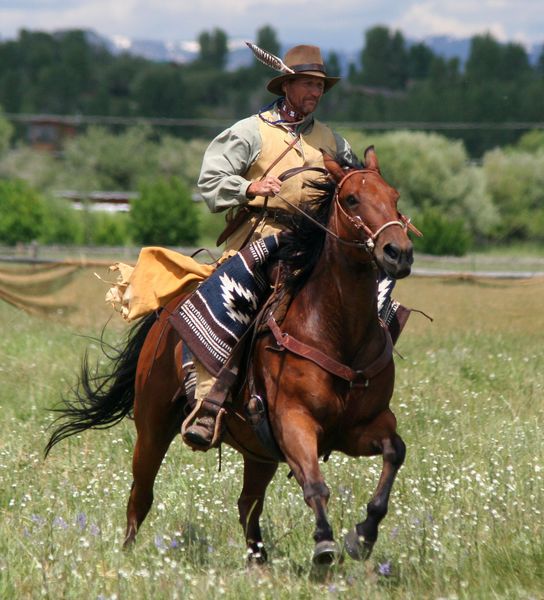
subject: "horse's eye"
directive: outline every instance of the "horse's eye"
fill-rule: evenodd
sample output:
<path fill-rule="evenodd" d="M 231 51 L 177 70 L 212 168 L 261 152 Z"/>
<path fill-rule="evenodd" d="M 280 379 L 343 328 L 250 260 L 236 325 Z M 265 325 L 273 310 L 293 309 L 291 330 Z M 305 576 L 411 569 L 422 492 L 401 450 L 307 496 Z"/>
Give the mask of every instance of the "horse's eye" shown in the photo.
<path fill-rule="evenodd" d="M 346 199 L 346 203 L 349 208 L 353 208 L 357 206 L 359 203 L 358 199 L 353 195 L 349 195 Z"/>

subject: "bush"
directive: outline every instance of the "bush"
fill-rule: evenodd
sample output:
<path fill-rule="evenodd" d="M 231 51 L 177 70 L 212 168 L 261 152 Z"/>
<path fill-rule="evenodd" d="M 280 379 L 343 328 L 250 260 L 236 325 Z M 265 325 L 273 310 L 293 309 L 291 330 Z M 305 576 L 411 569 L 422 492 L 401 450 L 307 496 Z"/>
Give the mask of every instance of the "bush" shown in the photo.
<path fill-rule="evenodd" d="M 532 130 L 521 136 L 521 137 L 516 145 L 516 148 L 522 151 L 535 154 L 544 152 L 544 131 L 540 130 Z"/>
<path fill-rule="evenodd" d="M 63 170 L 57 182 L 57 186 L 86 192 L 94 190 L 137 190 L 139 180 L 156 171 L 156 144 L 150 140 L 152 133 L 151 129 L 146 127 L 129 127 L 119 135 L 113 134 L 100 127 L 90 127 L 86 133 L 68 141 L 65 148 Z"/>
<path fill-rule="evenodd" d="M 204 140 L 198 139 L 186 140 L 167 135 L 160 139 L 157 152 L 158 173 L 162 176 L 168 177 L 173 176 L 178 176 L 189 183 L 191 187 L 195 187 L 199 176 L 203 156 L 209 142 Z"/>
<path fill-rule="evenodd" d="M 93 245 L 112 246 L 122 246 L 126 245 L 130 242 L 129 227 L 129 216 L 125 213 L 92 212 L 88 216 L 87 242 Z"/>
<path fill-rule="evenodd" d="M 145 245 L 155 245 L 159 244 L 173 246 L 183 244 L 192 245 L 196 243 L 199 237 L 199 226 L 198 211 L 192 200 L 189 188 L 178 178 L 172 177 L 167 179 L 159 179 L 141 184 L 139 198 L 134 201 L 131 206 L 130 218 L 134 240 Z"/>
<path fill-rule="evenodd" d="M 9 148 L 10 142 L 13 132 L 13 127 L 10 122 L 5 119 L 2 115 L 2 110 L 0 107 L 0 156 Z"/>
<path fill-rule="evenodd" d="M 506 151 L 497 149 L 487 153 L 484 157 L 483 167 L 487 180 L 487 185 L 501 216 L 500 224 L 495 228 L 494 234 L 498 239 L 513 240 L 544 240 L 544 232 L 541 227 L 544 220 L 544 152 L 535 153 L 511 150 Z"/>
<path fill-rule="evenodd" d="M 0 177 L 4 177 L 8 179 L 19 179 L 24 181 L 32 187 L 43 192 L 50 190 L 54 188 L 59 174 L 61 165 L 56 159 L 46 152 L 35 150 L 26 146 L 21 146 L 10 150 L 3 155 L 0 159 Z"/>
<path fill-rule="evenodd" d="M 375 134 L 345 131 L 346 138 L 350 140 L 356 152 L 362 157 L 366 145 L 374 144 L 385 179 L 401 193 L 399 207 L 402 212 L 414 217 L 414 223 L 419 227 L 420 223 L 416 222 L 416 213 L 423 210 L 428 206 L 438 207 L 445 216 L 454 220 L 461 219 L 466 223 L 467 233 L 472 237 L 487 235 L 496 225 L 499 218 L 495 207 L 487 190 L 485 177 L 481 168 L 471 165 L 466 151 L 461 141 L 451 141 L 443 136 L 431 133 L 401 131 L 382 134 Z"/>
<path fill-rule="evenodd" d="M 463 219 L 452 219 L 445 217 L 439 209 L 435 208 L 427 208 L 420 215 L 418 219 L 418 227 L 423 233 L 423 237 L 415 239 L 414 243 L 415 249 L 421 252 L 434 255 L 445 255 L 462 256 L 466 253 L 470 246 L 470 236 L 467 231 Z"/>
<path fill-rule="evenodd" d="M 29 242 L 38 239 L 42 230 L 46 210 L 43 198 L 32 188 L 22 181 L 18 180 L 0 180 L 0 243 L 14 245 L 20 242 Z"/>
<path fill-rule="evenodd" d="M 79 244 L 84 242 L 84 227 L 80 212 L 75 210 L 67 201 L 55 199 L 48 199 L 44 205 L 44 215 L 43 226 L 39 238 L 42 243 L 71 244 Z"/>

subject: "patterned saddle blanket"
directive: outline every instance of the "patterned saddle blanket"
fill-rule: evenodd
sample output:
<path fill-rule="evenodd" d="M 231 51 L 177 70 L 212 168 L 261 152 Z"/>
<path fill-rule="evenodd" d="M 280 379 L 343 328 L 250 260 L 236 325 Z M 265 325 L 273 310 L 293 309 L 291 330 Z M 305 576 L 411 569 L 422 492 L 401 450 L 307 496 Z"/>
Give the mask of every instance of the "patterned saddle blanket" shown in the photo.
<path fill-rule="evenodd" d="M 253 321 L 260 307 L 270 292 L 270 286 L 266 273 L 266 268 L 270 259 L 279 246 L 280 241 L 278 236 L 274 235 L 253 242 L 218 267 L 198 288 L 193 294 L 180 305 L 170 320 L 191 352 L 211 374 L 217 375 L 227 361 L 235 347 Z"/>

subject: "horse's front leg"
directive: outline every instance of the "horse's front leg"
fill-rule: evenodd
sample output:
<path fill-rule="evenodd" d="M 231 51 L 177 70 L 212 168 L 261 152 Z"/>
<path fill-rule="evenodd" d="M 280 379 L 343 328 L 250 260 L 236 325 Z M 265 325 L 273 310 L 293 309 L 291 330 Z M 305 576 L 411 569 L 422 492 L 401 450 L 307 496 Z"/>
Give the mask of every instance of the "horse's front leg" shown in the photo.
<path fill-rule="evenodd" d="M 370 555 L 378 536 L 378 526 L 387 513 L 390 494 L 397 474 L 405 459 L 406 447 L 400 436 L 393 431 L 385 436 L 381 425 L 373 429 L 372 424 L 359 436 L 359 453 L 365 455 L 371 455 L 381 453 L 383 457 L 383 463 L 382 470 L 377 487 L 373 496 L 367 505 L 367 516 L 365 520 L 357 524 L 345 537 L 345 547 L 347 552 L 353 559 L 360 560 L 367 559 Z"/>
<path fill-rule="evenodd" d="M 244 465 L 243 488 L 238 501 L 239 519 L 244 531 L 247 549 L 247 561 L 249 565 L 259 565 L 267 562 L 267 554 L 263 542 L 259 523 L 259 519 L 263 509 L 265 492 L 277 469 L 277 463 L 268 463 L 258 462 L 244 455 Z"/>
<path fill-rule="evenodd" d="M 318 457 L 318 437 L 319 425 L 307 414 L 295 411 L 291 411 L 281 419 L 280 436 L 280 443 L 288 463 L 303 492 L 305 501 L 314 512 L 316 526 L 313 537 L 316 543 L 313 556 L 313 562 L 318 565 L 329 565 L 334 563 L 339 553 L 338 547 L 334 541 L 332 528 L 328 520 L 327 511 L 327 506 L 330 494 L 319 468 Z"/>

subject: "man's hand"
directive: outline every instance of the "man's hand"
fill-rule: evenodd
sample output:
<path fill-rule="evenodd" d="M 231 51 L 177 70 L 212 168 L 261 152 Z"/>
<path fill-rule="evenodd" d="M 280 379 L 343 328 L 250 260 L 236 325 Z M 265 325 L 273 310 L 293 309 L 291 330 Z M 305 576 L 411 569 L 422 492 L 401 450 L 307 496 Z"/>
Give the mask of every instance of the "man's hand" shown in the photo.
<path fill-rule="evenodd" d="M 246 195 L 249 198 L 253 198 L 256 196 L 272 196 L 280 192 L 281 182 L 276 176 L 266 176 L 264 179 L 252 182 L 247 188 Z"/>

